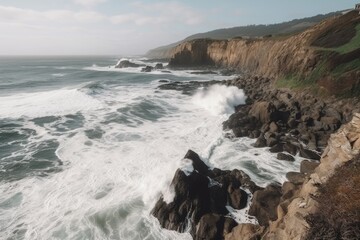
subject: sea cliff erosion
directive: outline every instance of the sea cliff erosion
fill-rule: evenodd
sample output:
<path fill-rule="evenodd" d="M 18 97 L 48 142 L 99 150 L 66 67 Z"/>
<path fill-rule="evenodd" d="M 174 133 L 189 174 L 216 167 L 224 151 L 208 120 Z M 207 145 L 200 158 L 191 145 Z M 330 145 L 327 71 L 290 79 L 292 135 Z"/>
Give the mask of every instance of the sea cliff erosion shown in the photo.
<path fill-rule="evenodd" d="M 273 78 L 296 79 L 300 84 L 309 85 L 314 84 L 323 90 L 331 94 L 342 94 L 358 88 L 360 76 L 359 71 L 353 63 L 360 57 L 359 42 L 358 37 L 360 31 L 359 29 L 360 17 L 357 11 L 352 11 L 344 15 L 326 20 L 303 32 L 292 36 L 257 38 L 244 39 L 238 38 L 227 40 L 198 39 L 183 43 L 174 48 L 172 57 L 169 64 L 172 67 L 182 67 L 211 65 L 232 68 L 250 73 Z"/>
<path fill-rule="evenodd" d="M 174 198 L 166 202 L 161 195 L 152 212 L 164 228 L 181 232 L 190 231 L 193 239 L 360 239 L 360 212 L 358 178 L 360 126 L 360 106 L 358 93 L 360 81 L 360 66 L 358 61 L 360 47 L 358 42 L 360 17 L 355 10 L 344 15 L 324 21 L 304 32 L 293 36 L 280 38 L 219 40 L 199 39 L 183 43 L 175 48 L 169 64 L 169 68 L 208 67 L 226 67 L 243 73 L 242 77 L 220 83 L 229 86 L 235 86 L 243 90 L 247 98 L 245 103 L 235 106 L 235 112 L 223 124 L 223 129 L 228 132 L 226 137 L 233 139 L 246 137 L 254 139 L 253 148 L 264 148 L 277 156 L 277 161 L 294 162 L 296 158 L 302 158 L 298 171 L 288 171 L 284 182 L 269 182 L 265 186 L 259 187 L 240 169 L 225 171 L 216 168 L 210 169 L 195 152 L 189 151 L 182 161 L 192 164 L 190 173 L 183 169 L 178 169 L 170 186 L 174 192 Z M 234 222 L 229 214 L 228 207 L 239 209 L 247 208 L 246 214 L 255 217 L 255 222 L 240 221 Z M 173 84 L 164 84 L 161 88 L 174 87 Z M 245 194 L 251 194 L 251 198 L 244 202 Z M 351 199 L 341 200 L 344 195 L 351 196 Z M 342 178 L 342 174 L 347 174 L 349 179 Z M 337 212 L 331 213 L 332 207 Z"/>

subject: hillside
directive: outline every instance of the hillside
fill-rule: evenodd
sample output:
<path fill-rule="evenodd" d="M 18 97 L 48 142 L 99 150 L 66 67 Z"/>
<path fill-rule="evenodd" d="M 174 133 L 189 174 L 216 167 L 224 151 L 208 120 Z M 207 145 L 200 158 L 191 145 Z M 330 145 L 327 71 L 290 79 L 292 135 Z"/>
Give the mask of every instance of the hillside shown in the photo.
<path fill-rule="evenodd" d="M 356 10 L 343 15 L 325 20 L 303 32 L 292 36 L 282 38 L 274 37 L 262 39 L 244 39 L 216 40 L 204 39 L 188 41 L 176 47 L 173 53 L 173 57 L 170 61 L 170 67 L 185 67 L 207 65 L 214 65 L 241 70 L 247 72 L 277 79 L 276 84 L 280 87 L 309 87 L 313 90 L 322 93 L 349 96 L 358 96 L 360 91 L 360 16 Z"/>
<path fill-rule="evenodd" d="M 236 27 L 219 29 L 203 33 L 194 34 L 178 42 L 156 48 L 151 50 L 146 53 L 146 56 L 150 58 L 170 58 L 171 54 L 171 50 L 179 44 L 190 40 L 206 38 L 213 39 L 221 40 L 234 38 L 241 37 L 249 37 L 253 38 L 266 36 L 269 35 L 287 35 L 297 33 L 303 31 L 327 18 L 337 16 L 342 14 L 342 11 L 335 12 L 306 18 L 292 20 L 292 21 L 275 24 L 265 25 L 253 25 Z"/>

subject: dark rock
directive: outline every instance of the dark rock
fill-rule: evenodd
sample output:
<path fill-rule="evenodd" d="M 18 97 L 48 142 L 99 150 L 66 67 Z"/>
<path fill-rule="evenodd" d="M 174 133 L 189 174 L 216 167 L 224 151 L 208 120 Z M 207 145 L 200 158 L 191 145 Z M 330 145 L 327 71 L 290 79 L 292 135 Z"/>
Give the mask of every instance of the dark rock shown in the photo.
<path fill-rule="evenodd" d="M 208 167 L 200 158 L 198 154 L 191 150 L 190 151 L 189 149 L 184 158 L 189 159 L 193 162 L 193 166 L 195 170 L 202 174 L 206 175 L 208 171 Z"/>
<path fill-rule="evenodd" d="M 291 199 L 295 194 L 295 192 L 299 189 L 298 185 L 296 185 L 290 182 L 284 182 L 283 186 L 282 187 L 282 194 L 281 201 L 283 201 L 287 199 Z"/>
<path fill-rule="evenodd" d="M 289 153 L 294 156 L 296 155 L 298 151 L 298 147 L 295 145 L 289 142 L 286 142 L 283 147 L 285 149 L 283 150 Z"/>
<path fill-rule="evenodd" d="M 305 181 L 305 174 L 296 172 L 289 172 L 286 174 L 286 178 L 292 183 L 296 185 L 301 184 Z"/>
<path fill-rule="evenodd" d="M 214 240 L 223 239 L 223 237 L 225 217 L 220 215 L 212 214 L 207 214 L 203 216 L 202 217 L 197 227 L 197 228 L 194 240 L 205 240 L 209 239 L 210 240 Z"/>
<path fill-rule="evenodd" d="M 243 190 L 237 187 L 234 187 L 231 183 L 228 187 L 229 200 L 228 201 L 230 206 L 234 208 L 235 209 L 241 209 L 245 208 L 247 204 L 248 194 Z"/>
<path fill-rule="evenodd" d="M 228 217 L 225 217 L 225 219 L 223 233 L 224 236 L 230 233 L 234 227 L 235 227 L 239 224 L 233 219 Z"/>
<path fill-rule="evenodd" d="M 294 162 L 295 160 L 296 159 L 292 156 L 284 153 L 278 153 L 277 155 L 277 159 L 280 160 Z"/>
<path fill-rule="evenodd" d="M 321 164 L 318 162 L 312 162 L 307 160 L 303 160 L 300 165 L 300 172 L 304 174 L 309 175 L 313 173 L 314 173 L 316 167 L 317 167 Z"/>
<path fill-rule="evenodd" d="M 157 82 L 161 83 L 169 83 L 170 81 L 166 79 L 162 79 Z"/>
<path fill-rule="evenodd" d="M 300 155 L 301 157 L 313 160 L 320 160 L 321 156 L 317 153 L 313 151 L 306 149 L 301 146 L 300 149 Z"/>
<path fill-rule="evenodd" d="M 262 148 L 267 146 L 266 141 L 263 135 L 259 136 L 261 137 L 258 137 L 257 141 L 252 145 L 257 148 Z"/>
<path fill-rule="evenodd" d="M 164 67 L 162 63 L 157 63 L 154 68 L 156 70 L 160 70 L 164 69 Z"/>
<path fill-rule="evenodd" d="M 283 151 L 283 144 L 279 143 L 277 143 L 277 144 L 272 147 L 271 147 L 269 151 L 273 153 L 278 153 Z"/>
<path fill-rule="evenodd" d="M 273 120 L 271 116 L 276 110 L 275 106 L 272 103 L 263 101 L 262 102 L 258 102 L 254 103 L 252 107 L 249 112 L 250 115 L 254 117 L 263 124 L 271 122 Z"/>
<path fill-rule="evenodd" d="M 130 62 L 129 60 L 123 60 L 119 62 L 115 67 L 116 68 L 125 68 L 134 67 L 132 68 L 144 66 L 145 65 L 142 65 Z"/>
<path fill-rule="evenodd" d="M 249 210 L 249 214 L 256 217 L 258 221 L 261 226 L 269 226 L 269 220 L 275 221 L 277 218 L 277 207 L 280 201 L 281 195 L 282 197 L 281 190 L 281 186 L 273 185 L 268 185 L 265 189 L 256 191 L 253 196 L 253 200 L 251 206 Z"/>
<path fill-rule="evenodd" d="M 150 66 L 147 66 L 143 68 L 142 67 L 141 72 L 151 72 L 154 68 Z"/>

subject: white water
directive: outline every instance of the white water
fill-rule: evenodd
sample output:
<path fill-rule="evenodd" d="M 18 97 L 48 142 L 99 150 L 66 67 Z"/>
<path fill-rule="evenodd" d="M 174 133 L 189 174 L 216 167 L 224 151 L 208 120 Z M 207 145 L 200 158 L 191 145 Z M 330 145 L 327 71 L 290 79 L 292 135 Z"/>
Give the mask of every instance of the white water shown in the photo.
<path fill-rule="evenodd" d="M 65 166 L 63 170 L 47 177 L 28 177 L 18 181 L 2 183 L 0 187 L 0 239 L 23 235 L 25 239 L 192 239 L 188 233 L 182 234 L 161 229 L 156 219 L 149 213 L 162 192 L 169 202 L 172 195 L 169 186 L 176 169 L 183 166 L 181 160 L 188 149 L 198 152 L 209 166 L 227 169 L 239 168 L 250 174 L 253 180 L 259 184 L 264 185 L 270 180 L 283 181 L 285 172 L 292 168 L 296 169 L 297 165 L 276 161 L 273 155 L 261 149 L 253 149 L 250 145 L 254 140 L 246 139 L 229 140 L 223 137 L 222 124 L 231 112 L 231 107 L 244 102 L 245 97 L 242 91 L 231 87 L 216 86 L 207 91 L 201 91 L 194 98 L 186 96 L 174 91 L 155 92 L 152 85 L 145 87 L 116 87 L 101 95 L 90 96 L 78 89 L 62 89 L 49 92 L 34 93 L 0 98 L 0 117 L 21 117 L 28 118 L 53 115 L 75 114 L 81 112 L 85 119 L 84 125 L 63 135 L 59 135 L 50 123 L 41 127 L 28 123 L 28 127 L 36 130 L 38 135 L 30 141 L 55 138 L 59 141 L 60 145 L 56 153 Z M 118 109 L 140 105 L 145 99 L 162 108 L 163 115 L 155 121 L 139 117 L 138 109 L 123 112 Z M 84 131 L 101 128 L 103 135 L 97 139 L 89 139 Z M 131 122 L 127 125 L 108 120 L 113 115 L 117 118 L 125 117 Z"/>

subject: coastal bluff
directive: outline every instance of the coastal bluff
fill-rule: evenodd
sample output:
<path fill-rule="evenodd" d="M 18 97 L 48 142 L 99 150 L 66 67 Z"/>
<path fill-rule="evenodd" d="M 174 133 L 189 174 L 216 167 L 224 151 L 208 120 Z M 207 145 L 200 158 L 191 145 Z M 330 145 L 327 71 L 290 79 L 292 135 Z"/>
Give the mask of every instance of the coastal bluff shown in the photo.
<path fill-rule="evenodd" d="M 359 44 L 356 36 L 360 34 L 359 26 L 360 16 L 355 10 L 343 15 L 325 20 L 303 32 L 295 35 L 257 38 L 247 39 L 237 38 L 226 40 L 196 39 L 183 43 L 173 48 L 169 66 L 173 68 L 179 68 L 207 66 L 213 66 L 229 68 L 248 73 L 276 79 L 290 79 L 310 85 L 314 84 L 329 94 L 338 94 L 346 92 L 360 85 L 360 72 L 354 61 L 360 58 Z"/>

